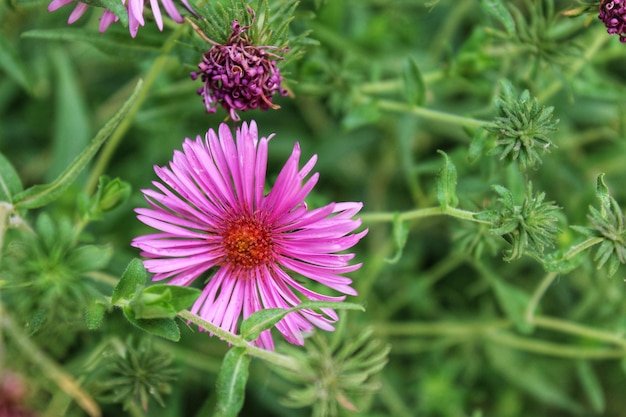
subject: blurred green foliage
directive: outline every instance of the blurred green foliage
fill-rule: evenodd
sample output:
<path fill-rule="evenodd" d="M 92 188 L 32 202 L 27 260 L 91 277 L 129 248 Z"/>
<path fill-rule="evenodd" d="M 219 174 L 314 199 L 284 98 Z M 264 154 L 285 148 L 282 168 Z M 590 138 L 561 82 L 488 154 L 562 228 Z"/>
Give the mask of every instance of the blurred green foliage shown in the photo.
<path fill-rule="evenodd" d="M 273 179 L 298 140 L 305 159 L 317 153 L 320 181 L 311 201 L 364 201 L 363 223 L 371 231 L 356 249 L 362 269 L 350 275 L 360 296 L 349 300 L 366 304 L 366 312 L 344 312 L 335 335 L 315 335 L 305 348 L 278 346 L 277 351 L 309 362 L 295 382 L 256 358 L 250 364 L 241 416 L 308 416 L 327 405 L 341 416 L 515 417 L 520 416 L 622 416 L 626 403 L 621 388 L 626 377 L 626 317 L 623 238 L 626 166 L 626 49 L 592 13 L 569 18 L 561 13 L 579 6 L 574 0 L 438 0 L 303 0 L 295 9 L 289 32 L 293 38 L 310 32 L 303 55 L 282 68 L 294 97 L 275 97 L 282 109 L 241 114 L 242 120 L 256 119 L 261 136 L 277 133 L 270 146 L 268 176 Z M 71 27 L 66 24 L 72 5 L 48 14 L 46 0 L 1 0 L 0 11 L 0 175 L 11 180 L 0 191 L 3 201 L 29 187 L 51 182 L 63 172 L 127 100 L 140 77 L 147 86 L 123 133 L 102 167 L 96 158 L 58 199 L 44 209 L 15 213 L 25 224 L 6 233 L 0 268 L 0 324 L 11 317 L 41 350 L 96 398 L 102 393 L 102 415 L 201 416 L 213 409 L 215 384 L 227 344 L 178 321 L 182 339 L 177 343 L 147 336 L 127 323 L 120 310 L 89 310 L 87 306 L 110 295 L 130 260 L 139 255 L 128 243 L 149 229 L 136 220 L 132 209 L 145 204 L 139 192 L 155 179 L 153 165 L 165 165 L 184 140 L 217 127 L 227 113 L 206 114 L 190 75 L 201 58 L 202 41 L 188 25 L 167 24 L 162 34 L 150 21 L 133 40 L 119 22 L 98 34 L 98 11 L 90 11 Z M 29 387 L 29 404 L 43 415 L 85 416 L 80 393 L 59 387 L 58 369 L 32 360 L 8 330 L 0 339 L 0 366 L 24 375 Z M 315 406 L 315 367 L 345 346 L 354 346 L 356 361 L 343 357 L 339 363 L 371 376 L 365 360 L 376 355 L 357 335 L 363 328 L 373 328 L 372 337 L 390 347 L 387 365 L 360 390 L 335 390 L 331 399 Z M 539 146 L 551 144 L 550 152 L 534 152 L 522 162 L 515 155 L 525 149 L 498 138 L 498 127 L 508 139 L 525 125 L 525 111 L 551 124 L 539 133 Z M 538 212 L 549 221 L 529 251 L 514 237 L 517 230 L 529 231 L 528 213 Z M 104 350 L 115 359 L 99 372 L 88 366 Z M 91 383 L 105 373 L 117 375 L 108 387 Z M 157 375 L 153 380 L 136 378 L 145 363 Z M 508 204 L 510 217 L 494 228 L 477 220 L 497 222 Z M 150 341 L 143 344 L 119 336 L 131 333 Z M 295 409 L 285 407 L 286 398 L 308 407 Z M 328 348 L 323 337 L 336 338 Z M 523 94 L 508 94 L 507 85 Z M 519 114 L 505 111 L 508 102 Z M 302 382 L 312 384 L 295 392 Z"/>

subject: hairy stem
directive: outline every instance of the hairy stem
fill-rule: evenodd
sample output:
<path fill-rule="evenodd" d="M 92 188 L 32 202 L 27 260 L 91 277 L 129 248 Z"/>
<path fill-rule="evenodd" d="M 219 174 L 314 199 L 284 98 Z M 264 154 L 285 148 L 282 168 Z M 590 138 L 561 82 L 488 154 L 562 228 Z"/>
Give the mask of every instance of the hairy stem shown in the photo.
<path fill-rule="evenodd" d="M 12 319 L 0 303 L 0 329 L 4 329 L 8 337 L 16 344 L 19 349 L 25 356 L 42 370 L 42 374 L 50 379 L 64 392 L 73 398 L 80 407 L 91 417 L 100 417 L 102 414 L 98 405 L 95 401 L 86 391 L 82 389 L 78 383 L 71 375 L 66 372 L 52 359 L 35 344 Z"/>
<path fill-rule="evenodd" d="M 399 214 L 399 219 L 403 221 L 413 220 L 440 215 L 445 215 L 463 220 L 467 220 L 479 223 L 490 224 L 488 221 L 480 220 L 475 217 L 476 213 L 451 207 L 446 207 L 445 209 L 439 206 L 434 207 L 422 208 L 404 212 Z M 391 212 L 379 212 L 377 213 L 365 213 L 361 215 L 362 222 L 370 224 L 372 223 L 389 222 L 393 222 L 397 213 Z"/>
<path fill-rule="evenodd" d="M 240 336 L 236 335 L 218 327 L 213 324 L 186 310 L 178 312 L 178 316 L 185 320 L 187 320 L 229 343 L 233 346 L 244 347 L 251 356 L 261 359 L 278 366 L 295 372 L 299 372 L 300 367 L 296 360 L 290 357 L 283 355 L 251 345 L 250 342 L 244 339 Z"/>

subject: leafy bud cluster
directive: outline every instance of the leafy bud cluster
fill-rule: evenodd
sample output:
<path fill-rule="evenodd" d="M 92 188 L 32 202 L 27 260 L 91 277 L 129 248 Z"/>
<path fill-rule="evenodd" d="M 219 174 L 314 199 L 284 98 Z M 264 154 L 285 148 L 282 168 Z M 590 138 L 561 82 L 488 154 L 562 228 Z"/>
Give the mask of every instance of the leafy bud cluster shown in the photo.
<path fill-rule="evenodd" d="M 305 350 L 290 347 L 288 353 L 297 359 L 301 367 L 299 373 L 278 369 L 281 375 L 293 382 L 305 385 L 300 389 L 295 389 L 287 393 L 287 398 L 283 401 L 285 405 L 295 408 L 313 406 L 313 416 L 335 416 L 340 415 L 340 408 L 353 412 L 357 412 L 356 397 L 378 390 L 378 384 L 372 381 L 372 376 L 379 372 L 386 364 L 390 346 L 381 344 L 379 340 L 371 339 L 372 329 L 363 332 L 356 338 L 335 343 L 329 343 L 325 336 L 317 333 L 305 344 Z"/>
<path fill-rule="evenodd" d="M 551 147 L 556 147 L 548 136 L 551 132 L 555 131 L 558 120 L 552 121 L 553 107 L 545 107 L 539 105 L 537 98 L 531 98 L 527 89 L 517 98 L 513 87 L 508 81 L 502 83 L 503 91 L 502 96 L 496 100 L 495 104 L 499 115 L 485 129 L 496 136 L 495 146 L 489 153 L 499 155 L 501 160 L 506 159 L 517 162 L 522 170 L 541 162 L 541 154 L 549 152 Z"/>
<path fill-rule="evenodd" d="M 558 220 L 557 213 L 560 209 L 552 202 L 544 202 L 545 193 L 532 194 L 532 184 L 528 183 L 525 196 L 520 206 L 515 203 L 512 192 L 504 187 L 496 185 L 492 188 L 500 196 L 497 200 L 500 206 L 496 209 L 484 211 L 478 214 L 477 218 L 492 222 L 491 233 L 502 236 L 511 244 L 511 248 L 505 252 L 505 260 L 509 261 L 521 258 L 525 254 L 541 258 L 546 247 L 552 246 L 559 229 L 557 225 Z"/>
<path fill-rule="evenodd" d="M 64 343 L 71 343 L 71 332 L 59 332 L 59 325 L 66 329 L 68 324 L 76 324 L 76 317 L 81 317 L 86 307 L 93 299 L 101 296 L 90 280 L 85 278 L 88 273 L 99 270 L 107 266 L 112 256 L 112 248 L 108 245 L 78 245 L 75 238 L 75 229 L 67 216 L 56 220 L 44 212 L 39 215 L 35 223 L 35 232 L 23 232 L 9 244 L 3 264 L 3 280 L 6 280 L 7 305 L 23 318 L 31 333 L 36 333 L 44 340 L 53 334 L 56 342 L 54 346 L 62 349 Z"/>
<path fill-rule="evenodd" d="M 116 349 L 110 349 L 93 364 L 94 371 L 88 377 L 92 381 L 88 384 L 102 402 L 123 404 L 125 410 L 133 406 L 139 406 L 147 413 L 150 398 L 154 399 L 160 406 L 165 407 L 164 396 L 172 391 L 171 383 L 176 380 L 177 371 L 173 366 L 173 360 L 170 355 L 157 351 L 148 339 L 143 339 L 135 345 L 130 339 L 124 345 L 120 342 L 115 345 Z"/>
<path fill-rule="evenodd" d="M 617 271 L 620 264 L 626 264 L 626 225 L 623 212 L 619 204 L 610 194 L 607 186 L 604 181 L 604 174 L 597 177 L 596 194 L 600 202 L 600 209 L 590 206 L 588 217 L 592 227 L 587 227 L 573 226 L 573 228 L 589 237 L 599 237 L 604 239 L 598 248 L 594 260 L 598 268 L 602 268 L 605 264 L 608 265 L 608 272 L 609 276 L 613 276 Z"/>

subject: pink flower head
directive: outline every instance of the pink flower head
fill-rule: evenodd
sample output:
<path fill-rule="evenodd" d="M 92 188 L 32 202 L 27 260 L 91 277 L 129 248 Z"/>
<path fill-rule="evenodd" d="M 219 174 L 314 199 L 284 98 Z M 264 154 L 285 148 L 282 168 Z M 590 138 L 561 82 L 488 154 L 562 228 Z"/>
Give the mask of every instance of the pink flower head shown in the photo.
<path fill-rule="evenodd" d="M 154 167 L 160 181 L 153 181 L 154 189 L 142 190 L 151 208 L 136 208 L 139 220 L 161 232 L 134 238 L 132 245 L 141 249 L 145 267 L 154 274 L 153 280 L 169 279 L 169 284 L 187 286 L 211 268 L 216 269 L 191 310 L 203 319 L 231 332 L 236 332 L 239 319 L 265 308 L 290 308 L 304 300 L 342 301 L 346 296 L 328 296 L 310 290 L 299 281 L 311 280 L 344 294 L 356 295 L 350 279 L 341 275 L 357 270 L 362 264 L 350 264 L 354 253 L 335 253 L 353 247 L 368 231 L 353 233 L 361 224 L 360 219 L 351 219 L 361 210 L 362 204 L 353 202 L 334 203 L 309 211 L 304 200 L 318 180 L 317 172 L 306 179 L 316 163 L 316 155 L 299 169 L 300 148 L 297 143 L 269 193 L 264 192 L 269 138 L 258 138 L 257 125 L 253 120 L 249 126 L 245 123 L 236 130 L 236 140 L 226 124 L 221 124 L 217 133 L 211 129 L 204 138 L 186 139 L 182 151 L 176 151 L 169 167 Z M 311 332 L 315 326 L 325 330 L 333 330 L 332 324 L 338 318 L 334 310 L 326 308 L 320 313 L 310 310 L 301 310 L 289 314 L 275 326 L 291 344 L 304 344 L 302 332 Z M 267 349 L 274 349 L 270 332 L 266 329 L 254 343 Z"/>
<path fill-rule="evenodd" d="M 129 26 L 130 33 L 133 38 L 136 36 L 139 26 L 145 26 L 143 14 L 144 8 L 144 0 L 121 0 L 122 4 L 125 5 L 128 12 Z M 171 0 L 150 0 L 150 4 L 156 24 L 161 32 L 163 29 L 163 20 L 161 10 L 159 6 L 160 1 L 170 18 L 178 23 L 183 23 L 184 19 L 176 8 L 173 1 Z M 71 24 L 78 20 L 85 12 L 89 8 L 88 4 L 74 0 L 52 0 L 47 8 L 49 12 L 55 11 L 61 7 L 71 3 L 78 2 L 68 19 L 68 23 Z M 120 19 L 109 9 L 105 9 L 100 19 L 99 31 L 102 32 L 106 31 L 110 24 Z M 181 0 L 184 6 L 193 13 L 193 10 L 187 0 Z"/>

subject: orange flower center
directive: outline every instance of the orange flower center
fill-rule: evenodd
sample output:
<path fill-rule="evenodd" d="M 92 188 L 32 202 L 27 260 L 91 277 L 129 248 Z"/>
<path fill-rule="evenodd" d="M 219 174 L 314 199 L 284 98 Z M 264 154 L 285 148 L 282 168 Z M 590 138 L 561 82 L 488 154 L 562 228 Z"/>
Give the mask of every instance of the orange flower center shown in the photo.
<path fill-rule="evenodd" d="M 236 266 L 248 269 L 270 262 L 273 258 L 272 253 L 273 242 L 269 228 L 261 222 L 255 218 L 243 217 L 228 221 L 226 229 L 223 235 L 223 243 L 226 254 L 226 259 Z"/>

